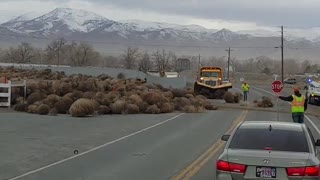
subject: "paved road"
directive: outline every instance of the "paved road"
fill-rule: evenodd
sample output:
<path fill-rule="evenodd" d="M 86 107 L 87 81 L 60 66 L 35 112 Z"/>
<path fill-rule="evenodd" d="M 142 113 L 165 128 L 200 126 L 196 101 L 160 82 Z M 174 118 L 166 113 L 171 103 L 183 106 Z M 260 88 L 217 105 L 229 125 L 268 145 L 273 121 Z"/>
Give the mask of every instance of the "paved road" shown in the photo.
<path fill-rule="evenodd" d="M 120 180 L 151 179 L 156 180 L 169 179 L 183 174 L 194 179 L 204 180 L 209 179 L 214 179 L 215 160 L 223 146 L 219 138 L 238 123 L 244 120 L 250 121 L 255 120 L 276 120 L 276 113 L 270 112 L 258 112 L 242 110 L 233 110 L 229 109 L 197 114 L 136 115 L 132 116 L 104 116 L 79 119 L 61 116 L 55 117 L 50 117 L 8 113 L 4 113 L 5 120 L 1 120 L 0 133 L 0 179 L 9 179 L 18 175 L 14 179 L 37 180 L 47 179 L 88 180 L 112 179 Z M 319 138 L 319 130 L 313 126 L 320 127 L 320 121 L 314 117 L 310 116 L 311 123 L 306 121 L 315 136 Z M 263 95 L 268 95 L 265 91 L 256 89 L 251 91 L 252 95 L 250 101 Z M 291 121 L 290 114 L 280 114 L 280 121 Z M 81 154 L 71 154 L 76 147 Z"/>
<path fill-rule="evenodd" d="M 199 180 L 213 180 L 215 175 L 214 171 L 215 169 L 215 163 L 218 156 L 221 152 L 221 149 L 215 156 L 209 160 L 204 167 L 202 167 L 200 171 L 192 178 L 190 179 Z M 257 120 L 258 121 L 267 121 L 271 120 L 273 121 L 277 121 L 277 113 L 271 112 L 258 112 L 250 111 L 247 115 L 245 119 L 247 121 Z M 316 138 L 320 138 L 320 120 L 313 116 L 308 116 L 305 120 L 306 125 L 311 129 L 312 133 L 315 137 Z M 251 103 L 254 99 L 258 99 L 262 96 L 271 96 L 270 91 L 267 86 L 257 86 L 259 87 L 251 88 L 251 96 L 249 96 L 249 100 Z M 291 122 L 291 114 L 285 113 L 279 113 L 279 121 L 287 121 Z M 282 106 L 279 108 L 287 109 L 291 108 L 289 104 L 285 102 L 279 102 L 279 106 Z M 320 107 L 312 106 L 312 108 L 318 108 Z M 285 93 L 290 93 L 286 91 Z"/>

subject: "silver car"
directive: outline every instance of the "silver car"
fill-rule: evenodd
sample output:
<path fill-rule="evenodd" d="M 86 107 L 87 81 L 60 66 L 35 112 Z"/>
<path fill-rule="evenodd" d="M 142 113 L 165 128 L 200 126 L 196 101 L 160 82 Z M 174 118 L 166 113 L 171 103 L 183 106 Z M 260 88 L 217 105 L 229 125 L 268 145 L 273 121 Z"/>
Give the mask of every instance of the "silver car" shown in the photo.
<path fill-rule="evenodd" d="M 224 150 L 217 160 L 216 169 L 216 180 L 249 180 L 257 179 L 292 180 L 319 179 L 319 160 L 320 156 L 316 146 L 320 146 L 320 140 L 315 141 L 310 129 L 306 125 L 302 124 L 286 122 L 266 121 L 246 121 L 239 125 L 231 135 L 223 135 L 220 140 L 227 141 Z"/>

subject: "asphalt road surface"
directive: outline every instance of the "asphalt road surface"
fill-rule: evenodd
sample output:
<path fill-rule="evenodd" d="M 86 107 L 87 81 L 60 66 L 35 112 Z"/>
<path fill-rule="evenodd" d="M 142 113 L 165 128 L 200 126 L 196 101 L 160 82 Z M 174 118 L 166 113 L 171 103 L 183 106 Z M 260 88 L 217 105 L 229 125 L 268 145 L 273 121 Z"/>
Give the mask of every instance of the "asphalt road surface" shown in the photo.
<path fill-rule="evenodd" d="M 216 159 L 224 145 L 220 140 L 221 135 L 231 132 L 235 125 L 243 121 L 264 120 L 277 120 L 277 114 L 273 112 L 268 112 L 226 109 L 197 114 L 136 115 L 132 116 L 109 116 L 79 119 L 61 116 L 55 117 L 50 117 L 11 113 L 2 113 L 5 118 L 1 118 L 0 135 L 0 179 L 51 180 L 59 179 L 64 180 L 123 180 L 133 180 L 150 179 L 154 180 L 173 179 L 214 179 L 215 165 Z M 319 138 L 320 121 L 312 116 L 307 116 L 306 123 L 311 129 L 315 137 Z M 249 101 L 265 95 L 271 95 L 265 90 L 251 88 Z M 279 121 L 291 121 L 291 114 L 279 114 Z M 284 108 L 290 108 L 289 104 L 283 103 Z M 73 153 L 74 149 L 79 150 L 78 154 Z"/>

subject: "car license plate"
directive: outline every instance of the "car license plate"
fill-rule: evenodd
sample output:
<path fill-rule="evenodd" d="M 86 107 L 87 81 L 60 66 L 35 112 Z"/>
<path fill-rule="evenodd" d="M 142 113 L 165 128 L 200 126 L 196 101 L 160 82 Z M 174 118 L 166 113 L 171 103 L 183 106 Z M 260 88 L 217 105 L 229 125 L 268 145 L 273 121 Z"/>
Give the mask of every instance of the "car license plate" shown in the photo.
<path fill-rule="evenodd" d="M 271 178 L 276 178 L 276 168 L 270 167 L 257 167 L 256 170 L 256 177 Z"/>

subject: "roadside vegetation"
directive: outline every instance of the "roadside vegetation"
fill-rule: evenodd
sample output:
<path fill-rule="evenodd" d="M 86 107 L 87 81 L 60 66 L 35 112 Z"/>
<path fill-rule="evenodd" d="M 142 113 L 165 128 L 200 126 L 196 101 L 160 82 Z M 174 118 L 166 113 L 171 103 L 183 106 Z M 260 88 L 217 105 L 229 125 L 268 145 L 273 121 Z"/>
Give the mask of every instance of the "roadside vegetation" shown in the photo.
<path fill-rule="evenodd" d="M 13 68 L 0 68 L 0 76 L 5 76 L 12 80 L 18 80 L 27 79 L 27 96 L 24 101 L 22 88 L 14 88 L 12 94 L 12 102 L 16 111 L 26 112 L 35 114 L 46 115 L 69 114 L 75 117 L 81 117 L 90 115 L 117 114 L 130 114 L 145 113 L 149 114 L 170 113 L 176 111 L 191 113 L 203 112 L 207 110 L 215 110 L 218 108 L 208 101 L 206 97 L 199 95 L 194 97 L 192 89 L 173 89 L 165 88 L 158 84 L 148 84 L 142 80 L 138 79 L 127 79 L 124 77 L 112 78 L 105 74 L 102 74 L 97 77 L 79 74 L 67 76 L 62 72 L 54 72 L 49 69 L 41 70 L 24 70 Z"/>

